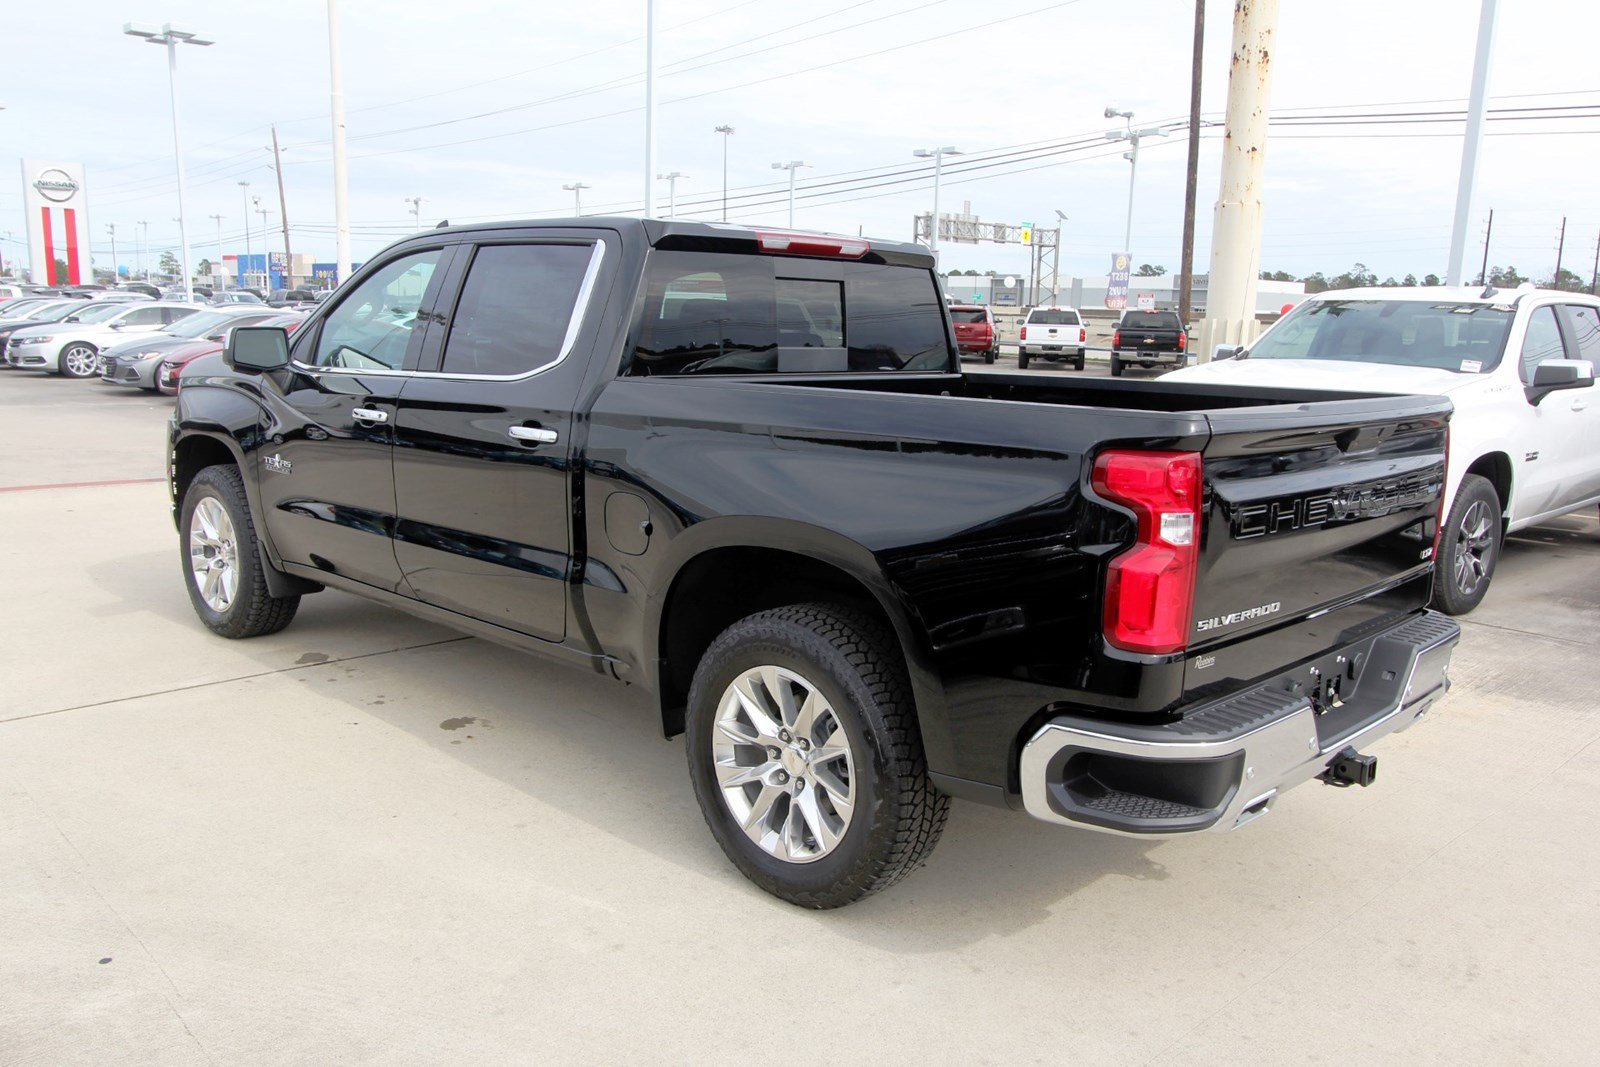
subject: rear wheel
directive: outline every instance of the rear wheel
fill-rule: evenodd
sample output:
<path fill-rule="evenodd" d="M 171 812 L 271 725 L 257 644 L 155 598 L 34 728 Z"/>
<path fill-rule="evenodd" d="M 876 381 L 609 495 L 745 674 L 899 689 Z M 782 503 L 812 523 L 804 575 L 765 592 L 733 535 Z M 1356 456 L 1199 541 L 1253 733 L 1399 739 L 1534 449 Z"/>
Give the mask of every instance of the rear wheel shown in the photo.
<path fill-rule="evenodd" d="M 1029 355 L 1027 349 L 1019 347 L 1018 356 L 1018 369 L 1027 369 L 1029 365 Z"/>
<path fill-rule="evenodd" d="M 1469 474 L 1462 479 L 1440 538 L 1440 550 L 1435 569 L 1433 602 L 1438 609 L 1452 615 L 1467 614 L 1479 605 L 1488 591 L 1501 548 L 1502 504 L 1492 484 L 1481 476 Z"/>
<path fill-rule="evenodd" d="M 1110 357 L 1110 372 L 1111 376 L 1116 377 L 1122 376 L 1124 365 L 1119 357 L 1117 353 L 1113 352 Z"/>
<path fill-rule="evenodd" d="M 693 787 L 709 828 L 728 858 L 757 886 L 791 903 L 814 909 L 841 907 L 892 885 L 925 861 L 941 835 L 950 803 L 929 780 L 908 678 L 893 635 L 883 623 L 864 611 L 838 605 L 800 604 L 758 613 L 733 624 L 712 643 L 695 671 L 686 719 L 686 747 Z"/>
<path fill-rule="evenodd" d="M 58 361 L 58 372 L 65 377 L 80 379 L 89 377 L 98 372 L 99 359 L 95 347 L 86 343 L 78 342 L 66 346 L 60 354 Z"/>
<path fill-rule="evenodd" d="M 301 597 L 273 597 L 267 588 L 259 543 L 238 467 L 219 464 L 203 469 L 189 486 L 182 505 L 180 531 L 185 582 L 196 614 L 213 631 L 228 638 L 249 638 L 279 632 L 293 620 Z"/>
<path fill-rule="evenodd" d="M 1074 368 L 1078 371 L 1082 372 L 1085 368 L 1085 354 L 1080 351 L 1074 362 Z"/>
<path fill-rule="evenodd" d="M 991 365 L 995 363 L 998 356 L 998 348 L 991 348 L 984 353 L 984 362 Z"/>

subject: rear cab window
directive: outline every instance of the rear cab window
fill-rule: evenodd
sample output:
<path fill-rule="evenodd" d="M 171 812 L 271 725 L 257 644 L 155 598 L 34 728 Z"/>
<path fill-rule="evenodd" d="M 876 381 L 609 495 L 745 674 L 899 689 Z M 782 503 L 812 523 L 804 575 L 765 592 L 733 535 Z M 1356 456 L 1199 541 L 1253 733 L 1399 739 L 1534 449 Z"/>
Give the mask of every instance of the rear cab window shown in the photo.
<path fill-rule="evenodd" d="M 890 264 L 752 254 L 655 249 L 647 264 L 643 313 L 626 374 L 630 376 L 704 374 L 833 373 L 949 370 L 951 358 L 942 300 L 930 269 Z"/>
<path fill-rule="evenodd" d="M 1077 326 L 1082 324 L 1078 312 L 1074 310 L 1058 309 L 1035 309 L 1028 314 L 1026 325 L 1065 326 Z"/>
<path fill-rule="evenodd" d="M 974 309 L 952 308 L 951 313 L 952 321 L 957 324 L 984 324 L 988 322 L 988 312 L 983 309 Z"/>
<path fill-rule="evenodd" d="M 1121 325 L 1138 328 L 1169 330 L 1176 330 L 1180 328 L 1177 313 L 1162 311 L 1136 311 L 1126 312 Z"/>

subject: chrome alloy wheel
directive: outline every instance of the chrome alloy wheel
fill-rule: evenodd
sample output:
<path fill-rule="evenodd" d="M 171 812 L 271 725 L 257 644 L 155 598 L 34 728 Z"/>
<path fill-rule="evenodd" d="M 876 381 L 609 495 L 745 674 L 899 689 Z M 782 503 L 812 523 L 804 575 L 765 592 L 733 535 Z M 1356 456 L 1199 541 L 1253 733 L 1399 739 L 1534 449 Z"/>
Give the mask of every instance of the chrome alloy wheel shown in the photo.
<path fill-rule="evenodd" d="M 849 739 L 838 716 L 818 687 L 788 668 L 766 665 L 749 669 L 733 680 L 719 700 L 712 743 L 716 774 L 723 802 L 749 839 L 772 856 L 788 862 L 808 863 L 828 855 L 841 841 L 850 825 L 855 799 L 855 776 Z"/>
<path fill-rule="evenodd" d="M 1472 503 L 1462 517 L 1456 532 L 1457 545 L 1454 557 L 1454 579 L 1457 589 L 1464 595 L 1472 595 L 1484 580 L 1493 550 L 1494 537 L 1493 533 L 1494 519 L 1487 504 L 1480 500 Z"/>
<path fill-rule="evenodd" d="M 201 597 L 211 609 L 219 613 L 227 612 L 238 592 L 238 548 L 234 527 L 224 507 L 216 497 L 206 496 L 198 501 L 191 516 L 189 538 L 189 553 L 193 578 Z"/>
<path fill-rule="evenodd" d="M 100 367 L 100 357 L 90 346 L 79 344 L 75 344 L 67 347 L 61 354 L 61 360 L 70 376 L 78 378 L 87 377 L 99 371 Z"/>

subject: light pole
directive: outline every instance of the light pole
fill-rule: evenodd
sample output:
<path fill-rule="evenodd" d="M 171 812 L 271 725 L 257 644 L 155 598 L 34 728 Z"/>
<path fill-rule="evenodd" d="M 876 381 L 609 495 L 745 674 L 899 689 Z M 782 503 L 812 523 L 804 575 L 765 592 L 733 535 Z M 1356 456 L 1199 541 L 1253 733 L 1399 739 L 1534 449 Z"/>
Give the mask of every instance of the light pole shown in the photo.
<path fill-rule="evenodd" d="M 562 185 L 563 190 L 574 192 L 575 217 L 582 217 L 581 200 L 581 190 L 592 187 L 580 181 L 569 184 Z M 648 215 L 648 206 L 646 210 L 646 215 Z"/>
<path fill-rule="evenodd" d="M 420 217 L 420 205 L 424 199 L 420 197 L 411 197 L 409 198 L 403 198 L 405 202 L 411 204 L 411 209 L 416 221 L 416 226 L 419 231 L 421 230 Z"/>
<path fill-rule="evenodd" d="M 794 225 L 794 206 L 796 171 L 801 168 L 808 168 L 812 166 L 810 162 L 796 160 L 785 163 L 775 162 L 771 164 L 772 169 L 788 171 L 788 224 L 791 229 Z"/>
<path fill-rule="evenodd" d="M 936 268 L 938 261 L 939 198 L 942 169 L 942 160 L 945 155 L 958 155 L 962 153 L 952 145 L 929 149 L 917 149 L 912 153 L 919 158 L 934 158 L 933 206 L 930 227 L 929 250 L 933 254 Z"/>
<path fill-rule="evenodd" d="M 171 23 L 164 24 L 159 32 L 127 23 L 123 32 L 127 35 L 144 39 L 148 43 L 166 46 L 168 56 L 169 88 L 173 128 L 180 237 L 185 301 L 192 301 L 193 295 L 184 204 L 185 191 L 178 100 L 176 87 L 177 47 L 180 43 L 198 46 L 210 46 L 214 42 L 197 37 L 194 33 L 175 29 Z"/>
<path fill-rule="evenodd" d="M 240 268 L 238 285 L 242 289 L 247 288 L 246 274 L 250 266 L 251 250 L 251 230 L 249 222 L 250 200 L 249 193 L 250 181 L 242 180 L 236 183 L 241 187 L 245 199 L 244 206 L 244 229 L 246 245 L 246 257 Z"/>
<path fill-rule="evenodd" d="M 657 179 L 669 182 L 669 202 L 668 219 L 675 218 L 675 198 L 676 180 L 689 175 L 679 171 L 672 171 L 667 173 L 657 175 Z"/>
<path fill-rule="evenodd" d="M 350 274 L 351 264 L 350 234 L 347 201 L 347 172 L 345 142 L 345 120 L 340 63 L 339 26 L 337 0 L 328 0 L 327 5 L 330 64 L 330 106 L 332 130 L 332 151 L 336 237 L 335 285 L 341 282 Z"/>
<path fill-rule="evenodd" d="M 262 277 L 263 289 L 269 293 L 272 291 L 270 273 L 270 254 L 267 221 L 270 211 L 259 206 L 260 198 L 255 196 L 256 212 L 261 216 L 263 231 L 263 261 L 264 267 Z"/>
<path fill-rule="evenodd" d="M 1141 138 L 1148 136 L 1166 136 L 1168 132 L 1156 126 L 1134 131 L 1131 125 L 1132 111 L 1120 111 L 1107 106 L 1104 113 L 1106 118 L 1125 118 L 1125 129 L 1107 133 L 1106 137 L 1111 140 L 1126 140 L 1130 142 L 1131 150 L 1122 154 L 1130 163 L 1130 175 L 1124 243 L 1121 252 L 1131 255 L 1131 225 L 1134 197 L 1134 189 Z"/>
<path fill-rule="evenodd" d="M 1451 286 L 1460 285 L 1467 237 L 1468 220 L 1476 174 L 1478 153 L 1485 119 L 1487 83 L 1496 16 L 1496 0 L 1482 0 L 1468 111 L 1445 284 Z"/>
<path fill-rule="evenodd" d="M 147 229 L 148 223 L 145 219 L 137 222 L 140 233 L 138 244 L 138 260 L 139 272 L 144 281 L 148 283 L 149 277 L 145 256 L 145 250 L 147 243 Z"/>
<path fill-rule="evenodd" d="M 209 216 L 216 223 L 217 241 L 217 259 L 212 272 L 214 278 L 223 278 L 222 272 L 223 250 L 221 224 L 225 216 L 218 214 L 213 214 Z M 221 288 L 225 291 L 226 286 L 224 278 Z"/>
<path fill-rule="evenodd" d="M 117 260 L 115 236 L 116 227 L 114 223 L 106 225 L 110 236 L 113 283 L 117 281 L 118 276 L 117 269 Z M 1559 257 L 1558 262 L 1557 278 L 1559 279 Z M 91 268 L 91 281 L 93 272 Z"/>
<path fill-rule="evenodd" d="M 649 218 L 652 214 L 654 188 L 652 179 L 655 173 L 655 151 L 656 147 L 654 121 L 655 96 L 654 33 L 654 0 L 646 0 L 646 63 L 645 86 L 645 117 L 644 198 L 641 218 Z"/>
<path fill-rule="evenodd" d="M 730 136 L 736 131 L 732 125 L 720 125 L 713 128 L 715 132 L 723 135 L 722 170 L 722 213 L 721 220 L 726 223 L 727 219 L 728 169 L 728 144 Z"/>

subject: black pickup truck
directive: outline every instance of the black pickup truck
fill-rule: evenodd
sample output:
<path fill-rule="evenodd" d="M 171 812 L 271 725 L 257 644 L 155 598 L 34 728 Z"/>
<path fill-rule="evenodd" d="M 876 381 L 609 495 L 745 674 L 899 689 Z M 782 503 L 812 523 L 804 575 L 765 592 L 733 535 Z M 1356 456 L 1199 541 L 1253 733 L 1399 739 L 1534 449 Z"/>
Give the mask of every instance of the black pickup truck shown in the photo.
<path fill-rule="evenodd" d="M 239 328 L 223 353 L 187 365 L 170 428 L 170 489 L 186 586 L 201 621 L 226 638 L 269 634 L 289 625 L 302 595 L 330 586 L 651 691 L 665 736 L 684 734 L 691 779 L 708 826 L 733 863 L 762 888 L 804 907 L 839 907 L 893 883 L 925 860 L 943 829 L 950 796 L 1016 808 L 1053 822 L 1145 837 L 1237 828 L 1263 815 L 1286 788 L 1307 780 L 1367 784 L 1376 766 L 1359 748 L 1414 721 L 1444 693 L 1457 626 L 1428 610 L 1450 404 L 1443 399 L 963 373 L 928 253 L 915 245 L 698 223 L 589 219 L 445 228 L 406 239 L 374 257 L 299 329 Z"/>
<path fill-rule="evenodd" d="M 1148 370 L 1158 365 L 1181 367 L 1186 365 L 1188 334 L 1175 311 L 1126 310 L 1113 334 L 1110 361 L 1110 374 L 1118 378 L 1129 365 L 1136 365 Z"/>

